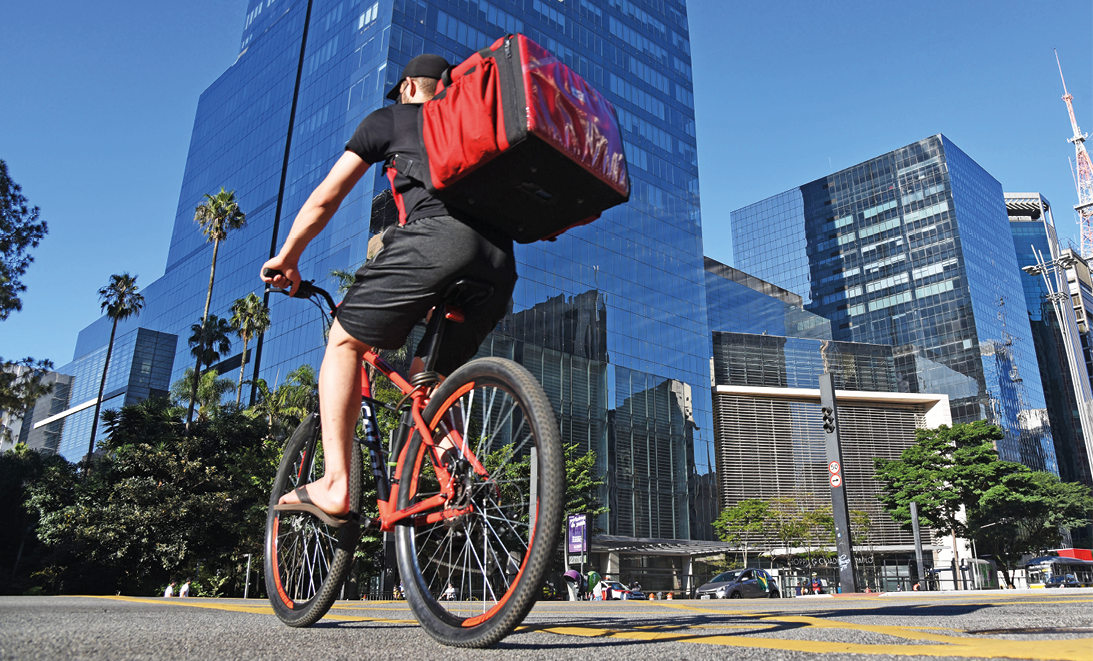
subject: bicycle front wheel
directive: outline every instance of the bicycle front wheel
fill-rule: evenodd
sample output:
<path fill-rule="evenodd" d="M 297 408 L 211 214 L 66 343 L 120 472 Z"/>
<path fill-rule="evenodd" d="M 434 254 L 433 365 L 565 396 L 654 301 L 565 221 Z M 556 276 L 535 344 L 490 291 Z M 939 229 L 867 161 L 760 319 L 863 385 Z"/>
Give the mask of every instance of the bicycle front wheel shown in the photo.
<path fill-rule="evenodd" d="M 275 613 L 285 624 L 295 627 L 308 627 L 323 617 L 335 600 L 350 568 L 360 534 L 359 524 L 352 522 L 337 528 L 330 527 L 317 517 L 303 512 L 277 511 L 273 509 L 282 495 L 319 478 L 324 473 L 318 414 L 312 413 L 300 425 L 286 444 L 274 484 L 267 517 L 264 566 L 267 592 Z M 355 443 L 351 451 L 350 482 L 350 510 L 358 513 L 361 485 L 361 463 L 360 450 Z"/>
<path fill-rule="evenodd" d="M 397 558 L 407 600 L 426 633 L 443 644 L 464 647 L 490 647 L 513 631 L 534 605 L 560 534 L 565 485 L 563 457 L 557 424 L 549 400 L 531 373 L 511 360 L 484 358 L 470 362 L 453 373 L 432 396 L 423 414 L 435 444 L 444 449 L 442 463 L 453 476 L 454 495 L 444 505 L 417 515 L 411 525 L 397 526 Z M 405 508 L 440 493 L 433 451 L 415 432 L 409 443 L 399 483 L 397 508 Z M 464 444 L 470 453 L 456 450 Z"/>

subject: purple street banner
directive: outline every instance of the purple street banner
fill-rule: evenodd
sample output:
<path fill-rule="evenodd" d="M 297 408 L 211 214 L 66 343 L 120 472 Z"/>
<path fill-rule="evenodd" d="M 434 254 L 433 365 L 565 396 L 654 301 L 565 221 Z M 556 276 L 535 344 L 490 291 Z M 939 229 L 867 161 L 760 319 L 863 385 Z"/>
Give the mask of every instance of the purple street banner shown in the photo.
<path fill-rule="evenodd" d="M 568 515 L 567 522 L 567 549 L 570 554 L 584 553 L 588 551 L 588 537 L 587 516 L 584 514 Z"/>

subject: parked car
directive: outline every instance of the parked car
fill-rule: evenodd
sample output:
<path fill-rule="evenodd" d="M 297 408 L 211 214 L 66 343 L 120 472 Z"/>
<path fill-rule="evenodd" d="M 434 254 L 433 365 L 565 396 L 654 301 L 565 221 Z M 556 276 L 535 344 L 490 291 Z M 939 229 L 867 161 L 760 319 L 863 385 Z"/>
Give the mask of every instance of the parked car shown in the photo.
<path fill-rule="evenodd" d="M 711 581 L 699 587 L 696 592 L 696 597 L 700 599 L 727 598 L 781 598 L 781 592 L 775 580 L 763 569 L 746 569 L 725 572 L 717 576 Z"/>
<path fill-rule="evenodd" d="M 601 590 L 605 600 L 609 599 L 618 600 L 643 600 L 647 599 L 647 595 L 639 589 L 630 588 L 623 585 L 621 582 L 612 580 L 601 580 L 598 585 Z"/>

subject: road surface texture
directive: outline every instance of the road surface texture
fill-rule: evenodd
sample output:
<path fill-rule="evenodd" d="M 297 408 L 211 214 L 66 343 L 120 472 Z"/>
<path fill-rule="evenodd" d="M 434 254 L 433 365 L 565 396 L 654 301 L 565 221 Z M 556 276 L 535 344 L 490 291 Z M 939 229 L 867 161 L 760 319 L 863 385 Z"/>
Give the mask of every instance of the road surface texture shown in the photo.
<path fill-rule="evenodd" d="M 517 632 L 491 650 L 456 650 L 439 646 L 422 632 L 405 602 L 339 601 L 325 618 L 310 629 L 292 629 L 280 624 L 265 601 L 223 599 L 119 597 L 0 597 L 0 660 L 57 659 L 247 659 L 306 660 L 527 659 L 654 660 L 803 659 L 1034 659 L 1076 661 L 1093 661 L 1093 590 L 956 593 L 906 593 L 770 600 L 615 602 L 540 602 Z M 476 612 L 480 604 L 466 603 L 468 613 Z"/>

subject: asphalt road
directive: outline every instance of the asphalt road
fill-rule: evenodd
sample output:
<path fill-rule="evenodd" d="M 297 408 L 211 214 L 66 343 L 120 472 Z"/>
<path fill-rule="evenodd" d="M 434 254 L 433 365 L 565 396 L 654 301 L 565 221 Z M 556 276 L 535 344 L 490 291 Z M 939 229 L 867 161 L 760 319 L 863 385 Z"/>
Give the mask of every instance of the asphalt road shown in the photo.
<path fill-rule="evenodd" d="M 309 629 L 291 629 L 280 624 L 265 601 L 112 597 L 0 597 L 0 659 L 112 659 L 317 659 L 513 659 L 756 659 L 953 659 L 1006 658 L 1093 661 L 1093 590 L 1039 591 L 1025 593 L 1003 592 L 874 595 L 773 600 L 539 603 L 519 631 L 491 650 L 458 650 L 441 647 L 423 634 L 404 602 L 338 602 L 324 620 Z"/>

